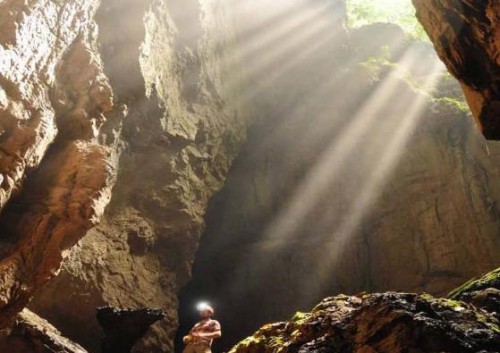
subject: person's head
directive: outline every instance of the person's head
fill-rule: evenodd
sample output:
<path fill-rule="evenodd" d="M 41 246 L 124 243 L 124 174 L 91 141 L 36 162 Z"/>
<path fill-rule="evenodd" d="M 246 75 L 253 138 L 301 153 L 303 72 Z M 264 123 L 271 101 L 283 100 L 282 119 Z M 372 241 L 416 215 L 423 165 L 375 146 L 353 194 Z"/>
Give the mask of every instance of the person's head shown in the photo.
<path fill-rule="evenodd" d="M 208 304 L 203 302 L 204 303 L 200 303 L 197 305 L 197 309 L 201 318 L 206 319 L 206 318 L 210 318 L 214 315 L 214 311 L 213 307 Z"/>

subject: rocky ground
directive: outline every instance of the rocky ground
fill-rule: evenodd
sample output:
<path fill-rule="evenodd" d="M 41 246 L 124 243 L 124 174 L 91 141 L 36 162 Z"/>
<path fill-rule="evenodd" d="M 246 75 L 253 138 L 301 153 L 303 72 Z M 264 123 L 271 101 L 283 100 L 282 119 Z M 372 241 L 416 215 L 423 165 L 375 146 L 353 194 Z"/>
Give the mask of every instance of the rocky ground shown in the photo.
<path fill-rule="evenodd" d="M 302 353 L 313 352 L 346 353 L 480 353 L 495 353 L 500 351 L 500 323 L 497 311 L 493 311 L 491 306 L 477 306 L 468 302 L 445 298 L 436 298 L 426 294 L 385 293 L 381 294 L 361 294 L 354 296 L 339 296 L 326 298 L 309 313 L 296 313 L 290 321 L 265 325 L 252 336 L 241 342 L 232 349 L 229 353 Z M 499 269 L 481 279 L 473 281 L 457 291 L 451 297 L 486 296 L 490 298 L 490 304 L 495 302 L 498 309 L 498 296 L 495 300 L 490 295 L 490 291 L 499 291 Z"/>

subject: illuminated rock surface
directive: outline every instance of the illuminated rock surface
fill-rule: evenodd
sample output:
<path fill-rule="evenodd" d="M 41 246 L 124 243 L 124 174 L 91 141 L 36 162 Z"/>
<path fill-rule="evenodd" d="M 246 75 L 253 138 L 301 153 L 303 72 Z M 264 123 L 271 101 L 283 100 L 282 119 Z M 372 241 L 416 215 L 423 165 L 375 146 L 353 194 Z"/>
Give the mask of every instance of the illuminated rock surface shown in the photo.
<path fill-rule="evenodd" d="M 438 299 L 428 295 L 393 293 L 383 294 L 363 294 L 355 296 L 340 296 L 326 298 L 309 313 L 296 313 L 290 321 L 265 325 L 252 336 L 241 342 L 232 349 L 229 353 L 286 353 L 290 352 L 369 353 L 408 353 L 449 352 L 471 353 L 480 352 L 498 352 L 500 345 L 500 332 L 498 319 L 492 314 L 466 303 L 449 299 Z"/>
<path fill-rule="evenodd" d="M 2 248 L 0 264 L 0 328 L 7 327 L 16 314 L 23 309 L 34 293 L 56 275 L 63 259 L 71 248 L 89 229 L 97 224 L 111 196 L 111 188 L 115 182 L 118 153 L 116 141 L 103 139 L 106 134 L 119 132 L 124 110 L 113 102 L 113 94 L 95 46 L 95 24 L 92 20 L 96 1 L 59 3 L 51 1 L 40 1 L 35 4 L 19 1 L 1 2 L 0 91 L 2 103 L 0 107 L 0 171 L 3 180 L 0 193 Z"/>
<path fill-rule="evenodd" d="M 500 139 L 500 121 L 498 117 L 500 113 L 500 58 L 499 54 L 500 46 L 500 3 L 495 0 L 474 1 L 458 0 L 413 0 L 418 17 L 436 48 L 437 53 L 447 66 L 449 70 L 461 83 L 468 102 L 475 117 L 479 122 L 484 134 L 488 138 L 496 140 Z"/>

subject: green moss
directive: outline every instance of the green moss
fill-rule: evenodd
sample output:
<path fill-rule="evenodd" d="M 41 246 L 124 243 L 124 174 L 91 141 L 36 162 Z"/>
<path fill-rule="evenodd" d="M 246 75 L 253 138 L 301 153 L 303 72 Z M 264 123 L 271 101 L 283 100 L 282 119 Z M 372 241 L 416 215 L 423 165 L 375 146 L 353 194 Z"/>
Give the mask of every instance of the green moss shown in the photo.
<path fill-rule="evenodd" d="M 434 98 L 432 101 L 433 103 L 443 105 L 451 108 L 460 112 L 465 113 L 469 112 L 469 107 L 466 102 L 460 99 L 453 97 L 442 97 L 440 98 Z"/>
<path fill-rule="evenodd" d="M 426 87 L 425 82 L 419 82 L 412 74 L 409 70 L 399 63 L 390 61 L 389 59 L 390 55 L 387 48 L 383 48 L 382 53 L 378 56 L 373 56 L 360 63 L 359 66 L 364 69 L 372 81 L 379 81 L 383 79 L 386 74 L 391 74 L 405 82 L 410 89 L 416 93 L 422 94 L 426 96 L 430 99 L 433 99 L 433 94 L 437 87 Z M 447 98 L 443 101 L 448 104 L 453 104 L 460 107 L 461 109 L 465 107 L 467 110 L 467 105 L 458 99 L 450 97 L 445 97 Z"/>
<path fill-rule="evenodd" d="M 485 315 L 480 312 L 475 312 L 477 321 L 482 323 L 488 327 L 490 329 L 496 332 L 496 333 L 500 333 L 500 326 L 491 322 L 491 320 Z"/>
<path fill-rule="evenodd" d="M 391 68 L 391 64 L 392 64 L 389 60 L 390 55 L 388 47 L 382 47 L 380 55 L 372 56 L 368 57 L 364 62 L 358 63 L 368 74 L 372 81 L 379 81 L 381 78 L 384 72 Z"/>
<path fill-rule="evenodd" d="M 290 321 L 296 325 L 300 325 L 304 323 L 306 320 L 310 318 L 310 313 L 296 312 Z"/>
<path fill-rule="evenodd" d="M 482 277 L 478 279 L 473 279 L 467 282 L 463 285 L 454 290 L 449 294 L 449 298 L 454 299 L 458 299 L 464 294 L 470 292 L 476 291 L 490 287 L 492 287 L 500 289 L 500 268 L 488 273 Z"/>
<path fill-rule="evenodd" d="M 283 347 L 285 342 L 284 341 L 282 336 L 274 336 L 270 338 L 268 342 L 268 346 L 274 348 L 279 348 Z"/>
<path fill-rule="evenodd" d="M 469 310 L 475 317 L 476 321 L 481 323 L 486 326 L 491 330 L 497 333 L 500 333 L 500 328 L 497 324 L 493 323 L 491 319 L 487 315 L 483 313 L 479 310 L 473 309 L 468 308 L 465 303 L 457 300 L 444 298 L 436 298 L 429 294 L 425 293 L 420 295 L 420 299 L 421 298 L 431 303 L 436 303 L 440 306 L 454 311 L 460 312 L 465 310 Z"/>
<path fill-rule="evenodd" d="M 440 306 L 449 309 L 456 311 L 461 311 L 465 309 L 464 304 L 462 302 L 455 300 L 444 298 L 436 298 L 428 293 L 424 293 L 420 295 L 420 298 L 432 304 L 432 303 L 436 303 Z"/>
<path fill-rule="evenodd" d="M 421 298 L 427 301 L 430 301 L 435 300 L 435 297 L 430 294 L 426 293 L 424 293 L 420 295 Z"/>
<path fill-rule="evenodd" d="M 241 341 L 228 352 L 230 353 L 234 353 L 243 350 L 243 351 L 247 351 L 250 347 L 262 344 L 264 341 L 264 336 L 259 336 L 258 333 L 257 333 L 252 336 L 250 336 L 245 339 Z"/>
<path fill-rule="evenodd" d="M 448 299 L 444 298 L 441 298 L 437 299 L 437 301 L 440 305 L 446 307 L 455 311 L 460 311 L 465 309 L 464 304 L 456 300 Z"/>

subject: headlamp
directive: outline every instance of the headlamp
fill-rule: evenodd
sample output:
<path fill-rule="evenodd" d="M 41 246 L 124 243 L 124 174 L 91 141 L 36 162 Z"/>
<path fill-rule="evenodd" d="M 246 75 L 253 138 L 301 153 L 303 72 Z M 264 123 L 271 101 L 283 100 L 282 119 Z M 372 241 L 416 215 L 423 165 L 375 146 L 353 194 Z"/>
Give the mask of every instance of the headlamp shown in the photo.
<path fill-rule="evenodd" d="M 196 305 L 196 309 L 199 311 L 203 311 L 211 308 L 209 304 L 206 302 L 200 302 Z"/>

